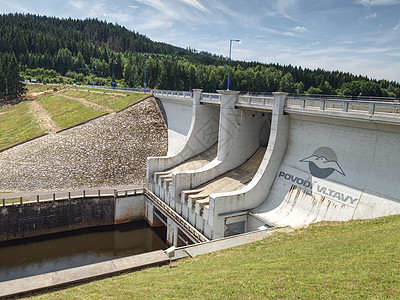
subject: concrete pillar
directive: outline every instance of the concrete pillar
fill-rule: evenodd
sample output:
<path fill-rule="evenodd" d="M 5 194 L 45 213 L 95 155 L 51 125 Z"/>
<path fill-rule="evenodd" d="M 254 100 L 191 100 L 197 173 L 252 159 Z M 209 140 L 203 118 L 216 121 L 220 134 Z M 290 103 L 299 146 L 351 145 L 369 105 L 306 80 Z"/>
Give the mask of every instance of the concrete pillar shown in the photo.
<path fill-rule="evenodd" d="M 178 228 L 176 224 L 170 219 L 168 217 L 167 222 L 167 233 L 166 242 L 168 245 L 177 247 L 178 245 Z"/>
<path fill-rule="evenodd" d="M 285 105 L 286 97 L 288 94 L 289 93 L 281 92 L 273 92 L 274 97 L 273 114 L 279 115 L 283 115 L 283 113 Z"/>
<path fill-rule="evenodd" d="M 196 105 L 200 105 L 200 101 L 201 97 L 202 89 L 193 89 L 193 104 Z"/>
<path fill-rule="evenodd" d="M 218 141 L 218 159 L 223 160 L 228 154 L 232 146 L 237 134 L 238 128 L 240 124 L 240 112 L 235 111 L 235 105 L 237 101 L 239 92 L 238 91 L 224 90 L 217 90 L 221 94 L 220 117 L 220 121 Z"/>

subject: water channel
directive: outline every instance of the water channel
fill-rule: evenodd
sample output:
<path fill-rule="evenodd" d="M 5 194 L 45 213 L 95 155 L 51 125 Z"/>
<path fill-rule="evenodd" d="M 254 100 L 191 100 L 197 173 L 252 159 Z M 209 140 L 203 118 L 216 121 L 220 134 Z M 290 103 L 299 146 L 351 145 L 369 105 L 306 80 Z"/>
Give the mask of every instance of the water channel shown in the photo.
<path fill-rule="evenodd" d="M 56 234 L 10 242 L 0 243 L 0 282 L 14 279 L 46 273 L 60 270 L 109 260 L 113 259 L 167 248 L 165 242 L 165 228 L 151 228 L 144 220 L 139 222 L 71 231 L 66 233 Z"/>

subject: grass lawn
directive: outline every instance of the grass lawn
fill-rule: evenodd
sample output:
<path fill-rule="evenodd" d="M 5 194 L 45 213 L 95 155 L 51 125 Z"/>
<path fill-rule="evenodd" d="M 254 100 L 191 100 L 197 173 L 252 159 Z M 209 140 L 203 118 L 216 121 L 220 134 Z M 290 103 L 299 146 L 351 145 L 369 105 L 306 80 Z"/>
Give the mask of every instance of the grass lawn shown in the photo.
<path fill-rule="evenodd" d="M 38 125 L 36 120 L 33 115 L 29 113 L 30 103 L 28 102 L 22 102 L 18 104 L 0 111 L 0 150 L 4 149 L 10 146 L 15 145 L 22 142 L 40 135 L 44 133 L 44 131 Z"/>
<path fill-rule="evenodd" d="M 27 91 L 26 95 L 28 96 L 33 93 L 43 92 L 48 90 L 52 90 L 55 88 L 59 89 L 60 88 L 64 86 L 57 84 L 45 84 L 47 85 L 39 84 L 27 84 L 26 87 L 28 91 Z"/>
<path fill-rule="evenodd" d="M 70 96 L 81 98 L 85 98 L 87 100 L 95 103 L 101 105 L 108 107 L 114 110 L 114 111 L 118 111 L 148 96 L 148 95 L 140 93 L 125 92 L 117 91 L 110 91 L 95 90 L 95 92 L 88 92 L 88 90 L 76 89 L 63 90 L 63 94 Z M 101 91 L 102 93 L 98 92 Z"/>
<path fill-rule="evenodd" d="M 281 234 L 250 244 L 194 258 L 188 258 L 175 262 L 176 265 L 149 269 L 122 275 L 43 294 L 32 298 L 39 299 L 201 299 L 207 298 L 218 299 L 239 299 L 243 298 L 264 299 L 335 299 L 400 298 L 400 215 L 367 221 L 353 221 L 346 223 L 331 223 L 323 225 L 314 225 L 290 234 Z"/>
<path fill-rule="evenodd" d="M 64 98 L 60 96 L 54 95 L 46 95 L 37 99 L 49 113 L 51 116 L 53 121 L 55 121 L 62 129 L 70 127 L 88 120 L 103 114 L 107 112 L 87 107 L 80 103 L 80 102 Z"/>

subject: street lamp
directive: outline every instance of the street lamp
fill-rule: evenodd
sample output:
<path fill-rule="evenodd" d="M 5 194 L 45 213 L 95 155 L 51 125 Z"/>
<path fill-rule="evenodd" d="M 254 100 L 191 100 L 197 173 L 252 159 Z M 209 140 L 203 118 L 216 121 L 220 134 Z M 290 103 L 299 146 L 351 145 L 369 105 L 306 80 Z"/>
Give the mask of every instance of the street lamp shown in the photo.
<path fill-rule="evenodd" d="M 228 79 L 227 90 L 229 90 L 230 77 L 230 73 L 231 59 L 231 54 L 232 42 L 238 42 L 239 44 L 240 40 L 232 39 L 230 39 L 230 43 L 229 58 L 229 62 L 228 75 Z"/>
<path fill-rule="evenodd" d="M 144 80 L 144 91 L 146 94 L 146 80 L 147 64 L 147 58 L 151 58 L 151 56 L 145 56 L 145 65 Z"/>
<path fill-rule="evenodd" d="M 114 67 L 115 63 L 113 59 L 112 72 L 112 89 L 116 88 L 115 87 L 115 80 L 114 71 Z"/>

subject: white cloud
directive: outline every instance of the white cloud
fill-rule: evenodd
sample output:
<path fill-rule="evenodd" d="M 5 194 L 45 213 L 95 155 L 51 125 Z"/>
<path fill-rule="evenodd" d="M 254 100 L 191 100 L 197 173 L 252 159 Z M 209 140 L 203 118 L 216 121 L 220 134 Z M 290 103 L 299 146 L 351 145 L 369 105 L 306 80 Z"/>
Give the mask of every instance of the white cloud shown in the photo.
<path fill-rule="evenodd" d="M 182 1 L 198 9 L 199 10 L 203 11 L 204 12 L 209 13 L 211 12 L 200 3 L 196 0 L 184 0 Z"/>
<path fill-rule="evenodd" d="M 158 0 L 135 0 L 138 2 L 151 7 L 158 11 L 163 13 L 164 18 L 170 18 L 177 19 L 179 18 L 179 14 L 176 9 L 173 8 L 174 5 L 166 5 L 164 1 Z"/>
<path fill-rule="evenodd" d="M 393 26 L 393 30 L 397 30 L 400 29 L 400 20 L 399 22 L 394 28 Z"/>
<path fill-rule="evenodd" d="M 354 3 L 359 4 L 360 4 L 366 7 L 379 6 L 395 5 L 399 5 L 400 4 L 400 0 L 359 0 Z"/>
<path fill-rule="evenodd" d="M 378 17 L 378 14 L 375 12 L 371 13 L 370 15 L 366 15 L 364 18 L 365 20 L 372 19 Z"/>
<path fill-rule="evenodd" d="M 294 28 L 296 31 L 303 32 L 307 30 L 304 26 L 303 26 L 297 26 Z"/>

